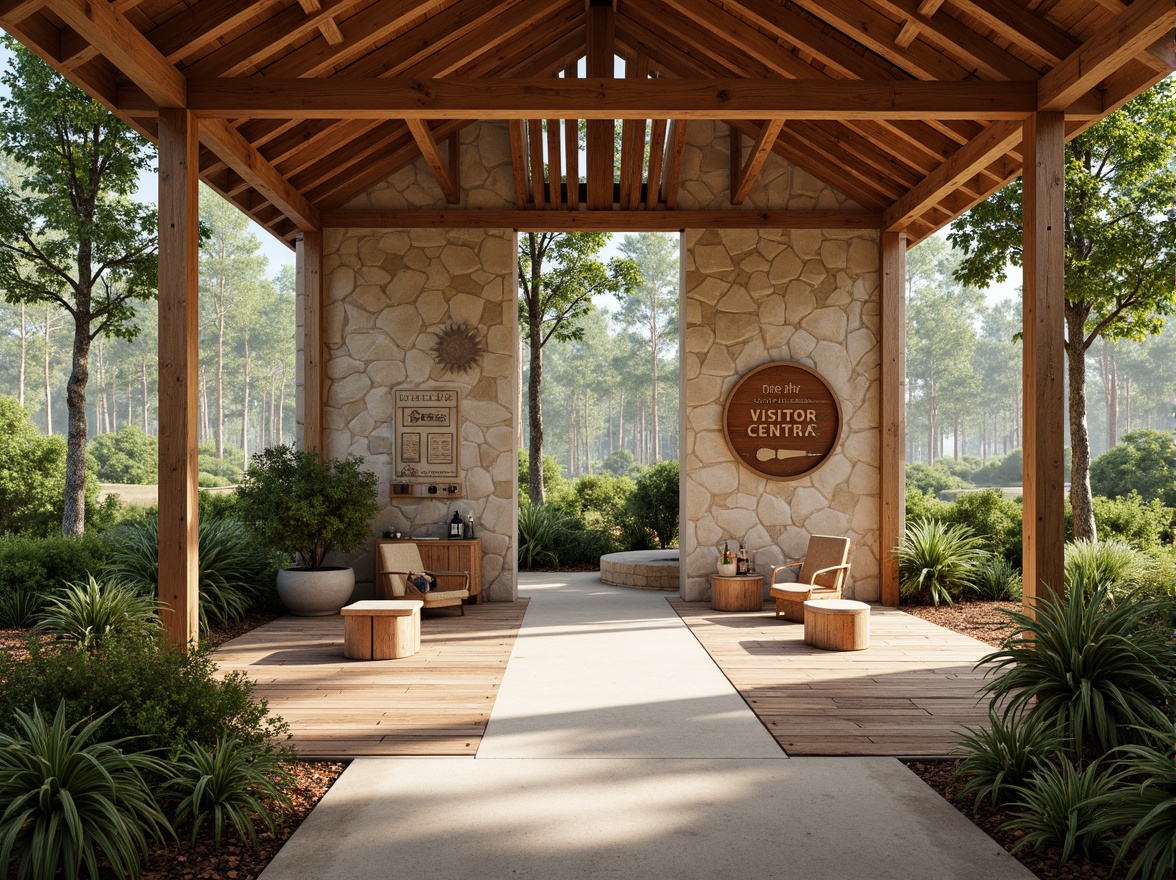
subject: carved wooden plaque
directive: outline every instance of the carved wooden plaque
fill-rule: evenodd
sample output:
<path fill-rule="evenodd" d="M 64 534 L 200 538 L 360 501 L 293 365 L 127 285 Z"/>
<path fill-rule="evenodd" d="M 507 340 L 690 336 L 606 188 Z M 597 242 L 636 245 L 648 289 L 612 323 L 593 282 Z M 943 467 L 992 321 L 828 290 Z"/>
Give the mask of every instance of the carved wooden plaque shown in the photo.
<path fill-rule="evenodd" d="M 745 466 L 769 479 L 790 480 L 812 473 L 824 463 L 835 447 L 840 433 L 842 419 L 839 401 L 825 380 L 810 368 L 791 362 L 774 362 L 760 367 L 745 375 L 729 393 L 724 408 L 724 436 L 735 457 Z"/>
<path fill-rule="evenodd" d="M 456 481 L 460 476 L 460 391 L 452 388 L 415 388 L 399 387 L 394 390 L 394 422 L 395 436 L 393 462 L 393 483 L 435 483 L 439 481 Z"/>

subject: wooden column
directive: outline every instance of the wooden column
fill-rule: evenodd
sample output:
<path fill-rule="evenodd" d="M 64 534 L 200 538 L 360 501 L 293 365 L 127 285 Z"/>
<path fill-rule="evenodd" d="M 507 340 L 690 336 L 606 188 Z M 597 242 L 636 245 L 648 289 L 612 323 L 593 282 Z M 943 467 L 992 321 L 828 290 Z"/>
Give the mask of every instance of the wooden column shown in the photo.
<path fill-rule="evenodd" d="M 612 209 L 614 200 L 614 120 L 588 120 L 586 125 L 587 199 L 589 209 L 603 210 Z M 587 39 L 586 78 L 591 79 L 614 79 L 615 13 L 610 3 L 601 4 L 593 0 L 587 10 Z"/>
<path fill-rule="evenodd" d="M 296 291 L 302 296 L 303 322 L 302 376 L 303 412 L 302 448 L 323 450 L 323 416 L 324 372 L 323 341 L 322 232 L 308 230 L 297 243 L 296 258 Z"/>
<path fill-rule="evenodd" d="M 1023 559 L 1024 603 L 1031 614 L 1034 597 L 1063 594 L 1064 517 L 1064 412 L 1064 114 L 1060 112 L 1038 112 L 1028 117 L 1024 123 L 1023 224 L 1023 390 L 1024 408 Z"/>
<path fill-rule="evenodd" d="M 159 112 L 159 259 L 158 302 L 159 366 L 158 386 L 159 446 L 159 598 L 165 607 L 162 617 L 170 639 L 178 645 L 194 644 L 198 637 L 198 495 L 197 372 L 199 358 L 198 305 L 198 130 L 196 118 L 184 109 L 161 108 Z"/>
<path fill-rule="evenodd" d="M 881 373 L 880 430 L 880 525 L 881 604 L 896 607 L 899 602 L 898 563 L 893 551 L 903 533 L 905 513 L 905 408 L 906 362 L 905 293 L 906 280 L 905 257 L 907 238 L 906 233 L 882 231 L 881 236 Z"/>

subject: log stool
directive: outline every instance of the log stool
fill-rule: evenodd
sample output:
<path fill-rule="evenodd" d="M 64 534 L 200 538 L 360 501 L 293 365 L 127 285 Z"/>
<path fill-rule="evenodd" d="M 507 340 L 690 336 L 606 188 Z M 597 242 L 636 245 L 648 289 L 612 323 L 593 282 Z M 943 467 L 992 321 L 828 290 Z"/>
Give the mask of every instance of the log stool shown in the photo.
<path fill-rule="evenodd" d="M 863 650 L 869 647 L 869 607 L 866 603 L 850 600 L 810 600 L 803 603 L 804 643 L 823 649 L 847 651 Z"/>
<path fill-rule="evenodd" d="M 349 659 L 368 660 L 400 659 L 414 655 L 420 649 L 420 610 L 424 603 L 419 600 L 367 600 L 354 603 L 340 610 L 345 622 L 344 641 L 344 656 Z"/>
<path fill-rule="evenodd" d="M 759 575 L 727 576 L 711 575 L 712 593 L 711 605 L 714 610 L 723 611 L 761 611 L 763 604 L 763 577 Z"/>

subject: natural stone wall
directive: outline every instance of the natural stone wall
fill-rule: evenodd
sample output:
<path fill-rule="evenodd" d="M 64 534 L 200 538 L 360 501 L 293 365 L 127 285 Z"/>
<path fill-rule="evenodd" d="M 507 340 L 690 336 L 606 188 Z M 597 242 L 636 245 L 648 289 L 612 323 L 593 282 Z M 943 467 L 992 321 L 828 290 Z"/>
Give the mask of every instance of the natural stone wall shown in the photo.
<path fill-rule="evenodd" d="M 879 598 L 879 411 L 880 389 L 879 238 L 874 232 L 709 230 L 686 232 L 686 283 L 683 295 L 682 406 L 682 521 L 683 597 L 697 600 L 709 597 L 712 575 L 722 541 L 743 542 L 752 554 L 756 570 L 766 575 L 772 565 L 804 555 L 810 534 L 848 535 L 853 540 L 852 569 L 846 595 L 868 601 Z M 842 436 L 829 459 L 814 474 L 787 482 L 766 479 L 737 463 L 722 436 L 723 401 L 740 376 L 763 364 L 781 360 L 797 361 L 818 371 L 840 398 L 843 414 Z"/>

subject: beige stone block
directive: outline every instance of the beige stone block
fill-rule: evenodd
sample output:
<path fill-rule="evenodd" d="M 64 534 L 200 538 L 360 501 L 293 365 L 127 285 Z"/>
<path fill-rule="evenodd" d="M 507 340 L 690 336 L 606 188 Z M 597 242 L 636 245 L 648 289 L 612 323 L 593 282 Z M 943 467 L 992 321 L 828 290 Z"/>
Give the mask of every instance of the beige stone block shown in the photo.
<path fill-rule="evenodd" d="M 815 513 L 806 521 L 805 526 L 810 534 L 845 535 L 849 526 L 849 517 L 847 513 L 827 507 Z"/>
<path fill-rule="evenodd" d="M 719 312 L 742 313 L 755 313 L 757 309 L 755 300 L 743 289 L 734 287 L 719 299 L 715 306 Z"/>
<path fill-rule="evenodd" d="M 399 350 L 406 351 L 415 347 L 420 342 L 419 337 L 424 326 L 416 307 L 410 304 L 401 304 L 384 310 L 376 319 L 376 327 L 388 335 Z"/>
<path fill-rule="evenodd" d="M 370 413 L 366 409 L 352 419 L 348 426 L 353 436 L 365 438 L 370 435 L 375 428 L 376 424 Z"/>
<path fill-rule="evenodd" d="M 730 254 L 735 255 L 744 254 L 755 250 L 759 240 L 759 232 L 754 229 L 730 229 L 722 231 L 721 235 L 723 243 Z"/>
<path fill-rule="evenodd" d="M 476 251 L 468 247 L 457 247 L 451 246 L 444 249 L 441 255 L 441 260 L 447 271 L 453 276 L 467 275 L 483 267 Z"/>
<path fill-rule="evenodd" d="M 821 245 L 820 254 L 825 266 L 831 269 L 844 269 L 847 265 L 849 249 L 846 241 L 827 240 Z"/>
<path fill-rule="evenodd" d="M 716 341 L 721 345 L 730 345 L 748 340 L 757 335 L 759 331 L 759 321 L 757 316 L 753 314 L 743 314 L 721 313 L 716 316 L 715 331 Z"/>
<path fill-rule="evenodd" d="M 401 350 L 394 343 L 384 331 L 366 331 L 364 332 L 349 332 L 346 338 L 347 349 L 354 358 L 366 363 L 378 360 L 390 360 L 398 356 Z"/>
<path fill-rule="evenodd" d="M 494 491 L 494 482 L 490 475 L 487 471 L 478 468 L 467 472 L 465 479 L 465 493 L 468 498 L 475 501 L 491 497 Z"/>
<path fill-rule="evenodd" d="M 330 383 L 329 388 L 330 401 L 334 404 L 340 405 L 362 400 L 371 387 L 371 382 L 367 375 L 359 373 Z"/>
<path fill-rule="evenodd" d="M 346 420 L 341 410 L 334 406 L 328 404 L 324 406 L 323 420 L 324 422 L 324 428 L 329 431 L 342 431 L 346 426 Z"/>
<path fill-rule="evenodd" d="M 697 378 L 690 379 L 687 384 L 686 394 L 689 417 L 693 420 L 698 414 L 695 408 L 718 402 L 721 398 L 723 384 L 719 377 L 700 374 Z M 717 424 L 717 416 L 712 417 Z"/>
<path fill-rule="evenodd" d="M 707 465 L 732 462 L 733 457 L 721 431 L 703 431 L 694 435 L 694 453 L 700 465 Z"/>
<path fill-rule="evenodd" d="M 343 342 L 345 318 L 345 313 L 342 307 L 334 303 L 328 303 L 323 310 L 323 324 L 324 342 L 328 345 L 337 345 Z"/>
<path fill-rule="evenodd" d="M 841 455 L 836 448 L 823 465 L 809 476 L 813 487 L 826 498 L 831 498 L 837 486 L 843 484 L 848 478 L 851 472 L 853 463 L 845 453 L 844 449 L 845 437 L 843 436 L 841 442 Z"/>
<path fill-rule="evenodd" d="M 878 463 L 878 431 L 865 431 L 851 435 L 845 441 L 844 448 L 846 456 L 856 462 Z"/>
<path fill-rule="evenodd" d="M 343 355 L 335 355 L 328 359 L 326 365 L 326 374 L 329 379 L 335 380 L 342 379 L 365 370 L 365 365 L 359 361 Z"/>
<path fill-rule="evenodd" d="M 740 508 L 722 507 L 714 510 L 713 514 L 717 525 L 735 541 L 745 541 L 747 534 L 758 525 L 754 511 Z"/>
<path fill-rule="evenodd" d="M 698 543 L 703 546 L 707 546 L 718 544 L 722 539 L 722 531 L 714 521 L 710 514 L 705 514 L 696 523 L 695 533 Z"/>
<path fill-rule="evenodd" d="M 761 522 L 753 526 L 747 533 L 744 539 L 745 547 L 747 550 L 751 551 L 754 557 L 754 551 L 767 546 L 774 546 L 771 535 Z"/>
<path fill-rule="evenodd" d="M 695 263 L 698 271 L 704 274 L 716 274 L 729 272 L 734 269 L 734 264 L 726 248 L 719 246 L 701 245 L 695 248 Z"/>
<path fill-rule="evenodd" d="M 738 486 L 738 480 L 737 465 L 733 463 L 723 463 L 700 467 L 696 473 L 692 475 L 694 480 L 704 489 L 713 495 L 727 494 L 734 491 Z"/>
<path fill-rule="evenodd" d="M 846 340 L 846 350 L 851 364 L 856 366 L 865 357 L 876 349 L 878 341 L 873 332 L 865 328 L 859 328 L 848 333 Z"/>
<path fill-rule="evenodd" d="M 374 385 L 393 387 L 406 381 L 407 374 L 403 360 L 397 360 L 378 362 L 368 364 L 366 370 Z"/>
<path fill-rule="evenodd" d="M 404 362 L 407 375 L 406 380 L 415 384 L 423 383 L 429 380 L 435 362 L 429 354 L 418 350 L 412 350 L 405 354 Z"/>
<path fill-rule="evenodd" d="M 714 347 L 706 356 L 701 365 L 701 372 L 705 374 L 725 377 L 730 375 L 735 371 L 735 366 L 726 348 L 720 347 Z"/>
<path fill-rule="evenodd" d="M 817 340 L 813 337 L 804 329 L 794 331 L 788 343 L 790 358 L 798 361 L 810 357 L 817 345 Z"/>
<path fill-rule="evenodd" d="M 699 376 L 701 366 L 698 356 L 690 353 L 686 353 L 683 358 L 683 376 L 687 381 L 692 380 Z"/>
<path fill-rule="evenodd" d="M 369 437 L 369 448 L 370 454 L 374 456 L 391 455 L 394 445 L 394 440 L 392 430 L 390 426 L 386 427 L 377 427 Z M 386 487 L 381 494 L 386 494 Z"/>
<path fill-rule="evenodd" d="M 784 296 L 780 294 L 772 293 L 759 300 L 759 317 L 761 326 L 770 325 L 782 325 L 786 323 L 786 304 Z"/>
<path fill-rule="evenodd" d="M 786 525 L 792 522 L 792 515 L 790 506 L 784 499 L 773 493 L 772 488 L 760 495 L 755 505 L 756 515 L 760 522 L 769 527 Z"/>
<path fill-rule="evenodd" d="M 513 325 L 507 326 L 499 325 L 489 327 L 486 333 L 485 342 L 487 350 L 512 357 L 516 357 L 516 333 Z"/>
<path fill-rule="evenodd" d="M 749 293 L 757 303 L 762 301 L 764 297 L 769 295 L 775 292 L 777 288 L 769 279 L 767 272 L 762 270 L 752 271 L 750 266 L 745 264 L 742 268 L 751 273 L 746 285 Z"/>
<path fill-rule="evenodd" d="M 805 525 L 810 517 L 818 511 L 825 509 L 828 505 L 827 497 L 813 487 L 799 487 L 793 494 L 790 506 L 790 513 L 792 522 L 798 525 Z"/>
<path fill-rule="evenodd" d="M 752 369 L 769 361 L 768 351 L 760 338 L 756 337 L 749 340 L 739 353 L 735 360 L 735 372 L 740 375 L 747 373 Z"/>
<path fill-rule="evenodd" d="M 421 320 L 425 326 L 431 326 L 440 323 L 447 312 L 448 304 L 443 294 L 436 290 L 428 290 L 415 298 L 415 306 Z"/>
<path fill-rule="evenodd" d="M 815 286 L 828 281 L 830 277 L 828 270 L 824 263 L 819 259 L 810 259 L 805 262 L 800 274 L 800 280 L 804 281 Z"/>
<path fill-rule="evenodd" d="M 341 267 L 330 273 L 327 279 L 327 298 L 331 301 L 339 301 L 345 298 L 355 289 L 356 277 L 354 270 L 348 267 Z"/>
<path fill-rule="evenodd" d="M 462 400 L 462 412 L 463 418 L 471 419 L 487 427 L 498 423 L 505 424 L 513 423 L 511 411 L 505 406 L 495 401 L 473 400 Z"/>
<path fill-rule="evenodd" d="M 864 495 L 859 497 L 852 510 L 850 522 L 853 528 L 860 531 L 874 530 L 878 527 L 880 511 L 880 503 L 877 495 Z"/>
<path fill-rule="evenodd" d="M 761 329 L 761 336 L 765 350 L 770 354 L 769 360 L 778 360 L 784 358 L 794 331 L 791 326 L 765 325 Z"/>
<path fill-rule="evenodd" d="M 714 344 L 715 338 L 714 332 L 710 327 L 702 326 L 687 326 L 684 349 L 688 352 L 700 353 L 709 351 Z"/>
<path fill-rule="evenodd" d="M 843 346 L 846 339 L 846 317 L 844 311 L 838 308 L 817 308 L 803 320 L 803 327 L 818 339 L 833 342 Z"/>
<path fill-rule="evenodd" d="M 699 277 L 697 273 L 688 273 L 687 277 L 688 291 L 688 298 L 708 304 L 713 305 L 732 287 L 730 283 L 717 277 Z"/>
<path fill-rule="evenodd" d="M 515 436 L 514 428 L 508 426 L 496 425 L 488 428 L 485 433 L 486 443 L 499 452 L 512 452 L 514 448 Z"/>
<path fill-rule="evenodd" d="M 816 309 L 816 299 L 810 286 L 804 282 L 794 281 L 789 284 L 785 296 L 785 322 L 794 326 L 800 324 Z"/>
<path fill-rule="evenodd" d="M 390 303 L 385 284 L 363 283 L 357 285 L 345 299 L 344 303 L 349 313 L 361 310 L 366 313 L 367 326 L 372 326 L 374 322 L 374 316 L 380 314 Z M 356 317 L 349 320 L 360 320 Z"/>
<path fill-rule="evenodd" d="M 468 294 L 456 294 L 449 302 L 449 320 L 458 323 L 464 323 L 477 327 L 481 322 L 484 304 L 484 299 Z"/>

